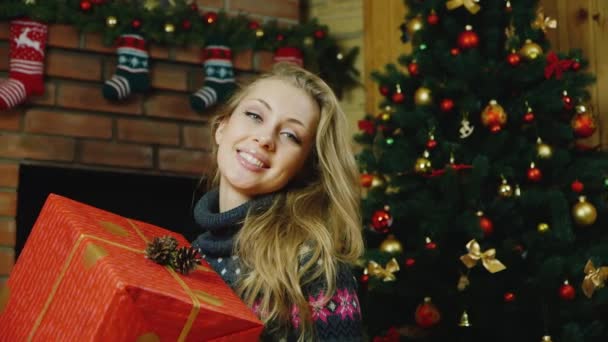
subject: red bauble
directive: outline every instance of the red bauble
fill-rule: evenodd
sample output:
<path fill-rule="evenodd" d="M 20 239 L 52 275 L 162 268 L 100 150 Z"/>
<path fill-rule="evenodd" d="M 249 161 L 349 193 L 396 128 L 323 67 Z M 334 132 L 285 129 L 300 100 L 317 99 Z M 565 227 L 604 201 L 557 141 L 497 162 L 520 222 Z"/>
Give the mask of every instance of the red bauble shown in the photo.
<path fill-rule="evenodd" d="M 429 139 L 426 144 L 426 146 L 427 148 L 432 150 L 433 149 L 437 146 L 437 141 L 433 139 Z"/>
<path fill-rule="evenodd" d="M 419 70 L 418 65 L 416 62 L 411 62 L 413 63 L 408 64 L 407 68 L 411 76 L 416 76 L 419 74 Z"/>
<path fill-rule="evenodd" d="M 562 98 L 564 109 L 568 110 L 572 110 L 574 108 L 574 104 L 572 98 L 567 95 L 563 95 Z"/>
<path fill-rule="evenodd" d="M 360 182 L 361 186 L 367 188 L 371 186 L 373 181 L 373 175 L 367 173 L 363 173 L 360 177 Z"/>
<path fill-rule="evenodd" d="M 389 87 L 385 85 L 381 85 L 379 88 L 380 93 L 384 96 L 386 96 L 388 95 L 390 91 Z"/>
<path fill-rule="evenodd" d="M 437 244 L 434 242 L 431 241 L 426 243 L 425 248 L 429 250 L 435 250 L 437 248 Z"/>
<path fill-rule="evenodd" d="M 192 26 L 192 24 L 189 19 L 184 19 L 182 22 L 182 28 L 185 30 L 190 30 Z"/>
<path fill-rule="evenodd" d="M 533 182 L 537 182 L 541 180 L 542 178 L 542 172 L 537 168 L 533 166 L 529 168 L 527 172 L 527 179 Z"/>
<path fill-rule="evenodd" d="M 87 0 L 84 0 L 80 2 L 80 9 L 83 11 L 89 11 L 91 9 L 92 5 L 92 3 L 91 2 Z"/>
<path fill-rule="evenodd" d="M 285 37 L 284 36 L 283 34 L 277 34 L 276 39 L 278 41 L 283 41 Z"/>
<path fill-rule="evenodd" d="M 405 265 L 406 267 L 410 267 L 414 266 L 416 262 L 414 258 L 407 258 L 405 261 Z"/>
<path fill-rule="evenodd" d="M 575 298 L 576 292 L 575 288 L 566 281 L 559 289 L 559 295 L 561 299 L 566 300 L 571 300 Z"/>
<path fill-rule="evenodd" d="M 510 65 L 512 66 L 516 66 L 520 64 L 521 59 L 520 55 L 514 52 L 512 52 L 507 56 L 507 60 Z"/>
<path fill-rule="evenodd" d="M 451 55 L 456 56 L 460 53 L 460 50 L 457 48 L 452 48 L 450 51 Z"/>
<path fill-rule="evenodd" d="M 504 294 L 504 301 L 508 303 L 511 302 L 513 302 L 515 299 L 515 294 L 511 292 L 508 292 Z"/>
<path fill-rule="evenodd" d="M 442 99 L 440 103 L 440 107 L 441 111 L 446 112 L 450 112 L 454 107 L 454 102 L 452 99 L 446 98 L 444 99 Z"/>
<path fill-rule="evenodd" d="M 533 122 L 535 118 L 535 114 L 531 111 L 528 111 L 524 116 L 523 118 L 524 122 L 529 123 Z"/>
<path fill-rule="evenodd" d="M 493 224 L 491 220 L 484 216 L 481 216 L 479 222 L 480 227 L 484 233 L 485 236 L 488 236 L 492 234 L 493 230 Z"/>
<path fill-rule="evenodd" d="M 571 121 L 571 126 L 573 129 L 576 136 L 580 138 L 586 138 L 592 136 L 596 129 L 596 124 L 594 119 L 592 115 L 586 112 L 576 114 Z"/>
<path fill-rule="evenodd" d="M 254 30 L 258 30 L 256 29 L 260 28 L 260 24 L 256 21 L 252 21 L 248 23 L 248 25 L 249 29 Z"/>
<path fill-rule="evenodd" d="M 217 21 L 218 17 L 218 14 L 214 12 L 208 12 L 203 15 L 203 19 L 205 23 L 209 24 L 213 24 Z"/>
<path fill-rule="evenodd" d="M 460 33 L 458 39 L 458 44 L 460 48 L 464 49 L 468 49 L 477 47 L 479 44 L 479 37 L 476 32 L 473 31 L 471 26 L 467 25 L 466 30 Z"/>
<path fill-rule="evenodd" d="M 360 278 L 360 282 L 363 284 L 367 284 L 369 280 L 369 274 L 364 274 L 366 273 L 362 274 Z"/>
<path fill-rule="evenodd" d="M 403 103 L 405 99 L 405 95 L 401 92 L 395 92 L 391 97 L 393 102 L 396 103 Z"/>
<path fill-rule="evenodd" d="M 584 184 L 578 180 L 576 180 L 571 184 L 571 188 L 573 192 L 580 193 L 584 190 Z"/>
<path fill-rule="evenodd" d="M 317 39 L 324 39 L 326 35 L 326 32 L 323 30 L 319 29 L 314 32 L 314 37 Z"/>
<path fill-rule="evenodd" d="M 142 24 L 141 20 L 137 19 L 133 19 L 131 22 L 131 27 L 135 29 L 139 29 L 142 25 Z"/>
<path fill-rule="evenodd" d="M 435 305 L 431 301 L 429 297 L 425 298 L 425 302 L 419 305 L 418 306 L 415 313 L 415 320 L 418 325 L 424 328 L 429 328 L 435 325 L 440 321 L 441 317 L 440 313 Z"/>
<path fill-rule="evenodd" d="M 581 66 L 580 62 L 575 60 L 572 64 L 571 67 L 571 68 L 573 71 L 577 71 L 579 70 Z"/>
<path fill-rule="evenodd" d="M 435 25 L 439 23 L 439 16 L 433 11 L 432 11 L 427 18 L 427 22 L 431 25 Z"/>
<path fill-rule="evenodd" d="M 393 220 L 391 215 L 386 210 L 380 209 L 382 210 L 376 210 L 373 215 L 371 225 L 377 232 L 384 233 L 388 232 L 388 228 L 392 225 Z"/>

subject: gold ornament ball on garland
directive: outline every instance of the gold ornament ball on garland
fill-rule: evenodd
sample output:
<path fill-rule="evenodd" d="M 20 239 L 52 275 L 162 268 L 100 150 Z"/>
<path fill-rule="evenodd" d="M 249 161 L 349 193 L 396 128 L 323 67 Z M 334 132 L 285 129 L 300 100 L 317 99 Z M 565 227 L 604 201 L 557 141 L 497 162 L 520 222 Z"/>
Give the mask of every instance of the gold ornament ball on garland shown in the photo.
<path fill-rule="evenodd" d="M 263 29 L 259 28 L 255 31 L 257 32 L 255 33 L 257 38 L 260 38 L 264 36 L 264 32 Z"/>
<path fill-rule="evenodd" d="M 383 252 L 393 254 L 401 254 L 403 251 L 403 247 L 400 241 L 396 239 L 394 235 L 393 234 L 389 234 L 385 240 L 380 244 L 379 249 Z"/>
<path fill-rule="evenodd" d="M 543 222 L 540 222 L 537 227 L 537 231 L 540 233 L 544 233 L 548 232 L 550 228 L 548 224 Z"/>
<path fill-rule="evenodd" d="M 574 220 L 577 225 L 582 226 L 587 226 L 591 225 L 596 222 L 597 216 L 597 212 L 595 207 L 591 203 L 587 202 L 585 196 L 579 196 L 579 202 L 575 204 L 572 208 L 572 215 Z"/>
<path fill-rule="evenodd" d="M 421 105 L 421 106 L 425 105 L 429 105 L 432 101 L 431 90 L 425 87 L 421 87 L 416 90 L 416 91 L 414 95 L 414 100 L 416 105 Z"/>
<path fill-rule="evenodd" d="M 543 335 L 541 342 L 553 342 L 551 336 L 547 335 L 545 335 L 544 337 Z"/>
<path fill-rule="evenodd" d="M 415 166 L 414 168 L 416 173 L 421 174 L 425 174 L 430 172 L 432 167 L 431 165 L 431 161 L 425 157 L 421 157 L 416 160 Z"/>
<path fill-rule="evenodd" d="M 118 23 L 118 21 L 116 17 L 114 16 L 108 16 L 106 19 L 106 25 L 111 28 L 115 27 Z"/>
<path fill-rule="evenodd" d="M 519 51 L 519 54 L 529 60 L 533 60 L 543 53 L 541 46 L 529 39 L 527 39 L 524 44 Z"/>
<path fill-rule="evenodd" d="M 412 36 L 423 27 L 423 21 L 420 17 L 416 17 L 411 19 L 410 19 L 407 24 L 407 30 L 410 36 Z"/>
<path fill-rule="evenodd" d="M 539 137 L 536 148 L 538 157 L 542 159 L 550 159 L 552 156 L 552 147 L 542 142 Z"/>
<path fill-rule="evenodd" d="M 175 30 L 175 26 L 171 23 L 166 23 L 164 27 L 164 31 L 167 33 L 173 33 Z"/>
<path fill-rule="evenodd" d="M 506 179 L 503 179 L 503 180 L 500 186 L 499 184 L 498 192 L 499 196 L 503 197 L 504 198 L 508 198 L 512 196 L 513 194 L 513 190 L 511 186 L 507 183 Z"/>

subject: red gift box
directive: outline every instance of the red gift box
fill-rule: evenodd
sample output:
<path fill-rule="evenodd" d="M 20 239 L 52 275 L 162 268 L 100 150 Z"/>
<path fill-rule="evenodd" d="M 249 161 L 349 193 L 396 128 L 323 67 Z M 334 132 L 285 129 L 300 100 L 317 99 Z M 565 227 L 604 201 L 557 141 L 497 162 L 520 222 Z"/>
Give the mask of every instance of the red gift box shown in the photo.
<path fill-rule="evenodd" d="M 204 260 L 188 275 L 179 274 L 169 267 L 159 265 L 145 257 L 146 245 L 156 237 L 174 236 L 181 247 L 189 245 L 183 236 L 156 226 L 124 217 L 56 195 L 51 194 L 45 203 L 7 283 L 0 290 L 0 341 L 7 341 L 185 341 L 257 341 L 264 326 L 252 311 Z"/>

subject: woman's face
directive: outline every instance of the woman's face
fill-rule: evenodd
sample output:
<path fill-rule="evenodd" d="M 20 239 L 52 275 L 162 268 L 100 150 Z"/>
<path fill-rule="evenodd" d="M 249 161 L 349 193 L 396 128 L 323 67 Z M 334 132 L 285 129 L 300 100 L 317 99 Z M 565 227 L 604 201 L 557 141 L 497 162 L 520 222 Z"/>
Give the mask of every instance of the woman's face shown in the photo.
<path fill-rule="evenodd" d="M 281 79 L 267 79 L 259 82 L 247 93 L 231 115 L 221 122 L 215 134 L 215 140 L 218 145 L 217 160 L 220 175 L 220 193 L 228 193 L 245 201 L 259 195 L 274 192 L 283 188 L 298 174 L 311 153 L 320 116 L 320 110 L 315 101 L 304 91 Z"/>

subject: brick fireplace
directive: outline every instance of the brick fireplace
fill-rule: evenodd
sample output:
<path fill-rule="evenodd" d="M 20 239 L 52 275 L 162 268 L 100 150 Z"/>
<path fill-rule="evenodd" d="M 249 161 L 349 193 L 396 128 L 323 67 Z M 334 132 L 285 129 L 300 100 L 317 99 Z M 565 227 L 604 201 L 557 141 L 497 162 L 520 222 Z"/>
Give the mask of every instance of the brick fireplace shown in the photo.
<path fill-rule="evenodd" d="M 211 113 L 199 114 L 190 109 L 188 96 L 203 84 L 203 75 L 199 47 L 182 48 L 155 46 L 149 46 L 151 87 L 147 93 L 133 96 L 120 103 L 112 103 L 103 98 L 101 90 L 104 81 L 110 78 L 116 66 L 115 48 L 104 46 L 98 34 L 81 34 L 70 26 L 50 25 L 45 64 L 45 95 L 30 98 L 27 103 L 5 112 L 0 112 L 0 285 L 5 282 L 13 266 L 18 235 L 17 216 L 19 207 L 36 200 L 22 197 L 29 195 L 20 191 L 20 175 L 31 175 L 32 171 L 51 172 L 61 169 L 93 173 L 101 172 L 105 175 L 122 175 L 123 180 L 139 174 L 140 178 L 151 177 L 152 183 L 163 177 L 171 182 L 180 182 L 185 190 L 205 171 L 209 158 L 210 129 L 207 123 Z M 203 11 L 223 9 L 231 13 L 246 12 L 258 20 L 278 19 L 280 23 L 289 24 L 297 23 L 300 9 L 298 0 L 276 0 L 262 6 L 255 6 L 256 0 L 198 1 Z M 258 72 L 269 69 L 272 63 L 272 53 L 245 51 L 236 54 L 233 59 L 238 81 L 245 82 Z M 8 45 L 9 22 L 0 22 L 0 78 L 5 78 L 8 70 Z"/>

